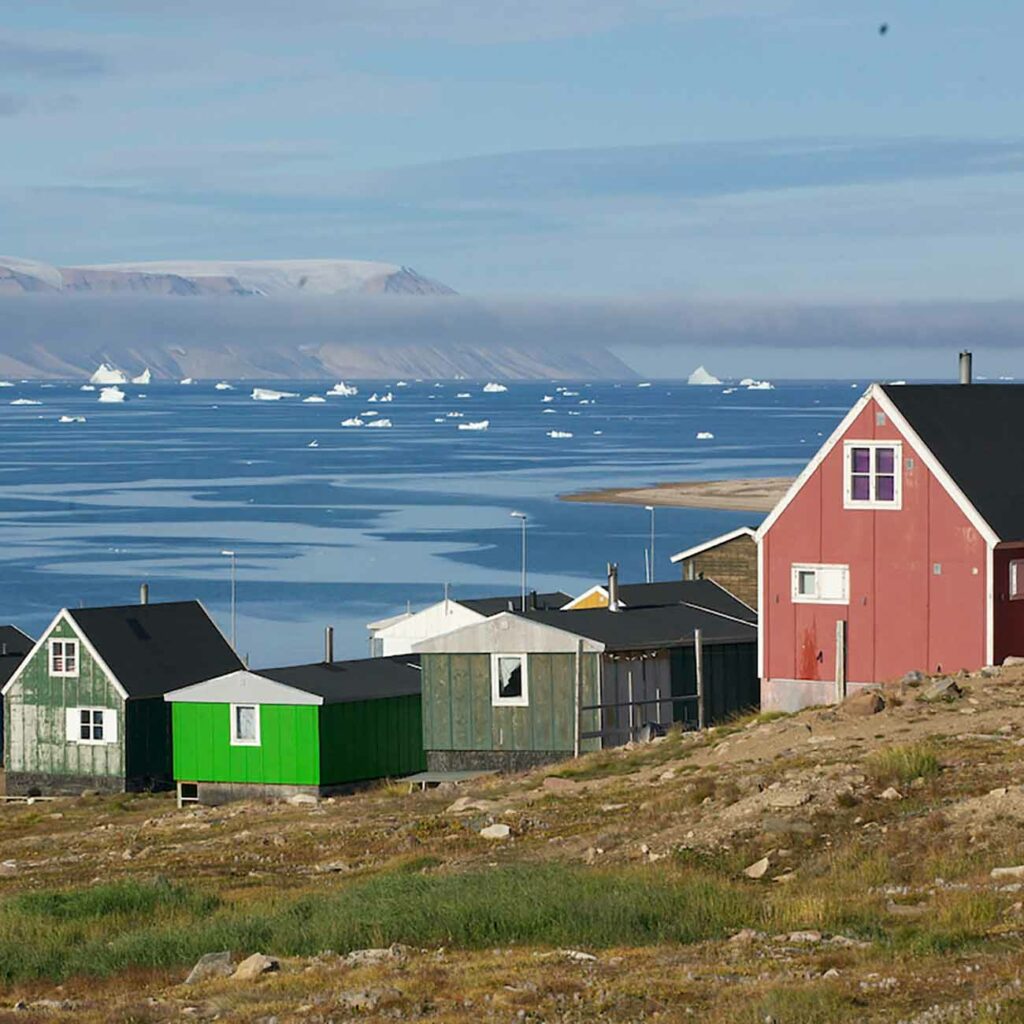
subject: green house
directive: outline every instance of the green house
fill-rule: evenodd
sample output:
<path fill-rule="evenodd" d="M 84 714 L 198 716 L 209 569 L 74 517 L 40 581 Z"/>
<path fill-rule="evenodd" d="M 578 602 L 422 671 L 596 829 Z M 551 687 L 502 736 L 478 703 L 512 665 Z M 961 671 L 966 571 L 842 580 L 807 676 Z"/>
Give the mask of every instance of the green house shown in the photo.
<path fill-rule="evenodd" d="M 162 695 L 169 690 L 242 667 L 240 661 L 199 602 L 191 601 L 61 610 L 3 686 L 4 722 L 4 762 L 8 794 L 77 794 L 85 790 L 120 791 L 169 787 L 172 782 L 170 716 Z"/>
<path fill-rule="evenodd" d="M 679 722 L 687 728 L 698 725 L 701 702 L 708 725 L 759 703 L 756 661 L 757 627 L 751 610 L 711 582 L 695 581 L 690 597 L 700 597 L 704 605 L 678 602 L 663 606 L 504 613 L 416 644 L 422 663 L 424 744 L 429 771 L 521 770 L 591 751 L 621 745 Z M 698 650 L 701 687 L 698 699 Z"/>
<path fill-rule="evenodd" d="M 233 799 L 257 797 L 286 797 L 300 793 L 323 795 L 360 781 L 411 774 L 424 769 L 419 665 L 417 657 L 407 656 L 320 663 L 254 671 L 238 670 L 164 695 L 172 710 L 174 770 L 180 798 L 213 804 Z"/>

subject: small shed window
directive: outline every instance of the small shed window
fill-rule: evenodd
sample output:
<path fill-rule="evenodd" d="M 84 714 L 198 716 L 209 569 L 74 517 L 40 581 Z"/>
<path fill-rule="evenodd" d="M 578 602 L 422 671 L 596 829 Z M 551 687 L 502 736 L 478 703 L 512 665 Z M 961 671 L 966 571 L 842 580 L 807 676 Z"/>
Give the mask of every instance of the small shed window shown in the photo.
<path fill-rule="evenodd" d="M 844 508 L 897 509 L 901 507 L 901 487 L 902 445 L 897 442 L 852 441 L 845 444 Z"/>
<path fill-rule="evenodd" d="M 848 604 L 849 599 L 849 567 L 845 565 L 805 564 L 794 564 L 792 568 L 792 585 L 791 596 L 794 603 Z"/>
<path fill-rule="evenodd" d="M 260 725 L 259 706 L 251 704 L 232 704 L 230 708 L 231 716 L 231 745 L 247 745 L 256 746 L 260 745 Z"/>
<path fill-rule="evenodd" d="M 60 677 L 77 677 L 79 673 L 78 640 L 51 639 L 49 643 L 49 675 Z"/>
<path fill-rule="evenodd" d="M 117 742 L 117 712 L 109 708 L 83 707 L 66 708 L 66 740 L 78 744 L 112 744 Z"/>
<path fill-rule="evenodd" d="M 516 706 L 528 706 L 527 655 L 493 654 L 491 661 L 492 705 L 497 706 L 507 705 Z"/>
<path fill-rule="evenodd" d="M 1010 599 L 1024 599 L 1024 559 L 1016 559 L 1009 562 L 1009 595 Z"/>

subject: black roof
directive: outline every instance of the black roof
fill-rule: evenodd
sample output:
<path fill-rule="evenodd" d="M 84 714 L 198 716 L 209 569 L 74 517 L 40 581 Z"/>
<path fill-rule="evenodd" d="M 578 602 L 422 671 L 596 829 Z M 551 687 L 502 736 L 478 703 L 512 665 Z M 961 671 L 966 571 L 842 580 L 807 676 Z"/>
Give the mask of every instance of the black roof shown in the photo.
<path fill-rule="evenodd" d="M 1024 386 L 1015 384 L 883 385 L 882 389 L 981 515 L 1003 541 L 1024 540 L 1024 447 L 1021 443 L 1021 423 L 1024 412 Z"/>
<path fill-rule="evenodd" d="M 511 596 L 470 599 L 454 599 L 459 604 L 488 617 L 510 609 L 519 610 L 521 605 L 521 594 L 516 594 Z M 572 596 L 561 592 L 553 592 L 534 595 L 530 592 L 527 596 L 527 608 L 534 607 L 533 602 L 538 610 L 555 610 L 559 609 L 572 600 Z"/>
<path fill-rule="evenodd" d="M 131 698 L 158 696 L 175 689 L 242 669 L 242 663 L 198 601 L 186 601 L 67 610 L 69 614 Z"/>
<path fill-rule="evenodd" d="M 325 703 L 345 703 L 393 697 L 417 695 L 421 694 L 421 678 L 418 654 L 393 656 L 327 663 L 323 662 L 301 665 L 255 670 L 257 674 L 324 698 Z"/>
<path fill-rule="evenodd" d="M 559 612 L 527 612 L 523 618 L 549 625 L 603 643 L 608 650 L 633 650 L 691 646 L 694 641 L 694 630 L 700 628 L 703 643 L 755 643 L 757 636 L 757 625 L 681 604 L 648 608 L 625 608 L 615 612 L 605 609 L 587 609 Z"/>
<path fill-rule="evenodd" d="M 4 686 L 30 651 L 34 645 L 34 641 L 26 634 L 15 626 L 9 625 L 0 625 L 0 689 Z"/>
<path fill-rule="evenodd" d="M 756 613 L 746 605 L 714 581 L 705 579 L 633 584 L 619 584 L 619 595 L 621 602 L 631 609 L 666 606 L 676 604 L 692 604 L 751 622 L 756 621 Z"/>

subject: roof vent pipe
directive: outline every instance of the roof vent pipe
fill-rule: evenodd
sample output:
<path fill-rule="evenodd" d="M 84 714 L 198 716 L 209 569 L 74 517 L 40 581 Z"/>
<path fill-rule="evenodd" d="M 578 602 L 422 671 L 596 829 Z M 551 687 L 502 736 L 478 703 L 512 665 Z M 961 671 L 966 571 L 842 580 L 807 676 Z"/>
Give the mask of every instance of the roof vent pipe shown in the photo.
<path fill-rule="evenodd" d="M 968 385 L 972 383 L 972 352 L 965 350 L 960 352 L 959 357 L 959 382 L 963 385 Z"/>
<path fill-rule="evenodd" d="M 332 626 L 326 626 L 324 636 L 324 660 L 326 664 L 332 664 L 334 661 L 334 631 Z"/>
<path fill-rule="evenodd" d="M 149 601 L 149 584 L 145 582 L 140 584 L 139 603 L 142 605 L 148 605 Z"/>
<path fill-rule="evenodd" d="M 529 604 L 530 610 L 534 611 L 538 611 L 538 595 L 536 590 L 531 590 L 529 597 Z"/>
<path fill-rule="evenodd" d="M 609 611 L 618 612 L 621 607 L 619 595 L 618 567 L 617 563 L 608 563 L 607 567 L 608 579 L 608 607 Z"/>

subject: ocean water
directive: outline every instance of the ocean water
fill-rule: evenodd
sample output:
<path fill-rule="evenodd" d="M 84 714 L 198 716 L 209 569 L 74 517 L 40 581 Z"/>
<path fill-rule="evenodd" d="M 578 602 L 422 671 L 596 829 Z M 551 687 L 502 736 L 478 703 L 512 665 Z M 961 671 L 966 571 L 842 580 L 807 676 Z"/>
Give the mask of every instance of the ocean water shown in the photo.
<path fill-rule="evenodd" d="M 577 490 L 685 479 L 795 475 L 857 397 L 849 382 L 776 383 L 775 391 L 724 390 L 656 380 L 649 388 L 629 384 L 510 383 L 505 393 L 483 393 L 482 382 L 358 382 L 359 395 L 313 404 L 294 398 L 273 402 L 251 400 L 253 385 L 322 396 L 333 382 L 236 382 L 232 391 L 217 391 L 212 382 L 126 386 L 127 402 L 105 406 L 79 384 L 26 382 L 0 389 L 0 622 L 14 622 L 35 636 L 61 607 L 134 602 L 141 581 L 150 582 L 152 600 L 201 599 L 227 634 L 230 629 L 230 562 L 220 551 L 237 551 L 238 649 L 255 667 L 319 659 L 324 625 L 334 625 L 338 658 L 367 654 L 366 622 L 438 600 L 448 582 L 455 597 L 518 593 L 521 529 L 511 510 L 528 515 L 528 586 L 577 592 L 603 579 L 607 561 L 619 561 L 623 581 L 642 581 L 651 519 L 642 507 L 565 503 L 556 495 Z M 669 555 L 715 533 L 760 520 L 758 514 L 659 508 L 656 513 L 656 577 L 676 578 Z M 393 421 L 392 429 L 341 428 L 341 420 L 372 410 Z M 490 420 L 486 431 L 459 431 L 459 422 Z M 367 396 L 392 391 L 391 403 L 368 403 Z M 85 422 L 60 423 L 60 416 L 85 417 Z M 697 431 L 711 431 L 715 439 L 696 441 Z M 572 438 L 550 438 L 548 431 L 569 432 Z"/>

